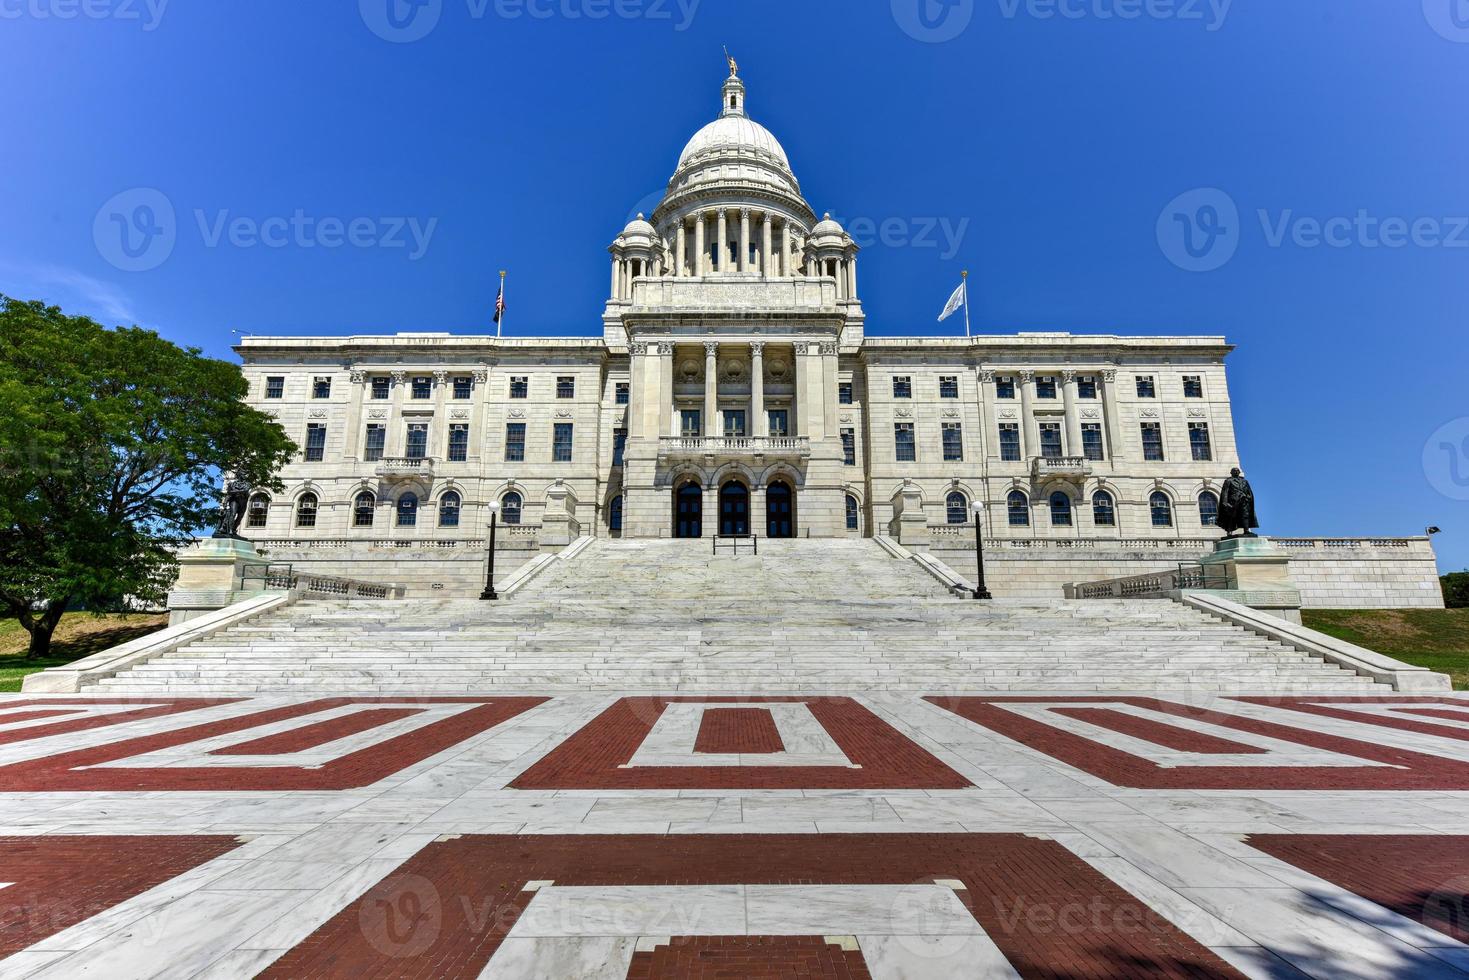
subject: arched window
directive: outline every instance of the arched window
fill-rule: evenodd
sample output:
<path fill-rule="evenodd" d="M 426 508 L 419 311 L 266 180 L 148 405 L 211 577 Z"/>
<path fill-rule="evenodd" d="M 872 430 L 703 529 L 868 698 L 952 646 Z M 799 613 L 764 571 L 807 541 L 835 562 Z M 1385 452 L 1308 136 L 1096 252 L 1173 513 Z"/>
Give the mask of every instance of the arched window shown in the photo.
<path fill-rule="evenodd" d="M 398 498 L 396 510 L 396 522 L 399 527 L 415 527 L 417 522 L 417 516 L 419 501 L 417 495 L 408 491 Z"/>
<path fill-rule="evenodd" d="M 968 520 L 968 501 L 963 493 L 956 491 L 949 493 L 946 499 L 947 524 L 953 525 L 966 524 Z"/>
<path fill-rule="evenodd" d="M 624 502 L 622 496 L 617 496 L 611 502 L 609 512 L 609 529 L 613 532 L 621 532 L 623 528 L 623 514 Z"/>
<path fill-rule="evenodd" d="M 439 527 L 444 528 L 458 528 L 460 523 L 461 497 L 458 492 L 451 491 L 444 494 L 439 500 Z"/>
<path fill-rule="evenodd" d="M 1028 499 L 1024 492 L 1019 490 L 1013 490 L 1007 498 L 1008 524 L 1013 527 L 1025 527 L 1030 525 L 1029 504 Z"/>
<path fill-rule="evenodd" d="M 1063 491 L 1058 490 L 1052 493 L 1049 499 L 1051 522 L 1054 527 L 1069 527 L 1073 525 L 1072 508 L 1072 503 L 1069 496 Z"/>
<path fill-rule="evenodd" d="M 1113 497 L 1108 491 L 1099 490 L 1094 493 L 1092 500 L 1093 506 L 1093 521 L 1095 526 L 1104 527 L 1112 527 L 1116 525 L 1115 501 Z"/>
<path fill-rule="evenodd" d="M 1150 497 L 1150 506 L 1152 523 L 1153 527 L 1173 527 L 1173 522 L 1171 504 L 1171 500 L 1167 494 L 1161 491 L 1155 491 Z"/>
<path fill-rule="evenodd" d="M 1201 525 L 1208 527 L 1217 526 L 1219 499 L 1214 492 L 1205 490 L 1201 493 L 1198 499 Z"/>
<path fill-rule="evenodd" d="M 846 529 L 850 531 L 855 531 L 859 530 L 859 504 L 856 497 L 848 494 L 845 498 L 845 507 Z"/>
<path fill-rule="evenodd" d="M 247 510 L 247 526 L 251 528 L 264 528 L 267 524 L 270 501 L 265 494 L 256 494 L 250 498 Z"/>
<path fill-rule="evenodd" d="M 316 526 L 318 506 L 318 498 L 316 494 L 307 492 L 300 497 L 297 503 L 296 516 L 296 528 L 312 528 Z"/>
<path fill-rule="evenodd" d="M 353 523 L 355 527 L 370 527 L 374 524 L 376 500 L 375 495 L 369 491 L 365 491 L 358 494 L 354 500 Z"/>
<path fill-rule="evenodd" d="M 520 525 L 522 517 L 522 496 L 517 492 L 512 491 L 504 495 L 501 500 L 502 508 L 502 522 L 508 525 Z"/>

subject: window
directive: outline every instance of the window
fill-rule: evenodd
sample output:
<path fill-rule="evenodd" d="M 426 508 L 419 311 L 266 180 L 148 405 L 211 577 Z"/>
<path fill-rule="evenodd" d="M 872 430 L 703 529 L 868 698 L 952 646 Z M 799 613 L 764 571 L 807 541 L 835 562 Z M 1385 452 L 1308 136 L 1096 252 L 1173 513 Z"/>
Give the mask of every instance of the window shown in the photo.
<path fill-rule="evenodd" d="M 1095 492 L 1092 499 L 1093 511 L 1093 525 L 1104 527 L 1111 527 L 1116 525 L 1115 504 L 1114 499 L 1110 493 L 1103 490 Z"/>
<path fill-rule="evenodd" d="M 525 439 L 526 427 L 525 423 L 513 422 L 506 425 L 505 461 L 510 462 L 519 462 L 525 460 Z"/>
<path fill-rule="evenodd" d="M 385 400 L 389 399 L 391 390 L 391 378 L 384 376 L 376 376 L 371 379 L 371 398 L 374 400 Z"/>
<path fill-rule="evenodd" d="M 520 525 L 522 518 L 522 498 L 519 493 L 512 491 L 504 495 L 501 501 L 503 522 L 508 525 Z"/>
<path fill-rule="evenodd" d="M 467 400 L 471 399 L 473 390 L 473 378 L 469 376 L 461 376 L 453 378 L 453 398 L 456 400 Z"/>
<path fill-rule="evenodd" d="M 856 498 L 850 494 L 845 497 L 845 507 L 846 529 L 850 531 L 855 531 L 859 530 L 859 504 Z"/>
<path fill-rule="evenodd" d="M 1041 456 L 1049 459 L 1060 458 L 1063 454 L 1061 428 L 1060 423 L 1041 423 L 1038 427 L 1040 439 Z"/>
<path fill-rule="evenodd" d="M 789 411 L 784 409 L 774 409 L 767 412 L 769 433 L 773 437 L 784 437 L 789 435 Z"/>
<path fill-rule="evenodd" d="M 847 383 L 839 383 L 839 404 L 846 405 L 854 405 L 853 384 L 849 382 Z"/>
<path fill-rule="evenodd" d="M 417 495 L 411 492 L 406 492 L 398 499 L 396 509 L 396 522 L 398 527 L 415 527 L 417 522 L 417 514 L 419 501 Z"/>
<path fill-rule="evenodd" d="M 1103 461 L 1104 455 L 1101 424 L 1097 423 L 1083 423 L 1081 427 L 1083 454 L 1086 460 Z"/>
<path fill-rule="evenodd" d="M 528 377 L 510 377 L 509 399 L 524 399 L 528 398 L 529 381 Z"/>
<path fill-rule="evenodd" d="M 1184 397 L 1200 399 L 1204 397 L 1202 380 L 1201 376 L 1194 375 L 1192 376 L 1184 376 L 1183 381 Z"/>
<path fill-rule="evenodd" d="M 1194 461 L 1212 461 L 1212 449 L 1208 423 L 1188 423 L 1191 452 Z"/>
<path fill-rule="evenodd" d="M 247 527 L 254 528 L 264 528 L 267 524 L 270 502 L 269 498 L 263 494 L 256 494 L 250 498 L 247 510 Z"/>
<path fill-rule="evenodd" d="M 1072 503 L 1069 496 L 1063 491 L 1054 491 L 1049 498 L 1051 524 L 1055 527 L 1071 527 L 1073 523 L 1072 512 Z"/>
<path fill-rule="evenodd" d="M 317 522 L 318 500 L 316 494 L 307 492 L 299 498 L 296 511 L 296 528 L 314 528 Z"/>
<path fill-rule="evenodd" d="M 265 395 L 265 399 L 279 399 L 283 398 L 284 386 L 284 377 L 275 376 L 266 378 Z"/>
<path fill-rule="evenodd" d="M 406 450 L 405 454 L 408 459 L 416 460 L 425 458 L 427 454 L 428 434 L 428 423 L 409 423 L 407 427 Z"/>
<path fill-rule="evenodd" d="M 1141 429 L 1144 459 L 1150 461 L 1164 461 L 1164 454 L 1160 423 L 1142 422 Z"/>
<path fill-rule="evenodd" d="M 939 380 L 939 395 L 941 399 L 957 399 L 959 396 L 958 376 L 941 376 Z"/>
<path fill-rule="evenodd" d="M 467 462 L 469 439 L 469 426 L 465 424 L 451 424 L 449 428 L 448 461 L 453 462 Z"/>
<path fill-rule="evenodd" d="M 353 527 L 370 527 L 374 524 L 376 501 L 375 495 L 368 490 L 358 494 L 354 500 L 353 515 Z"/>
<path fill-rule="evenodd" d="M 1057 380 L 1055 376 L 1037 376 L 1035 381 L 1036 389 L 1036 398 L 1043 399 L 1053 400 L 1057 398 Z"/>
<path fill-rule="evenodd" d="M 1077 394 L 1078 398 L 1088 400 L 1093 400 L 1097 398 L 1097 382 L 1095 376 L 1084 375 L 1077 378 Z"/>
<path fill-rule="evenodd" d="M 366 428 L 364 451 L 364 459 L 370 462 L 379 461 L 383 458 L 385 446 L 385 426 L 381 424 L 368 424 Z"/>
<path fill-rule="evenodd" d="M 1214 492 L 1205 490 L 1200 494 L 1198 500 L 1201 525 L 1207 527 L 1217 526 L 1219 499 Z"/>
<path fill-rule="evenodd" d="M 856 466 L 855 443 L 855 428 L 841 428 L 840 434 L 843 451 L 844 461 L 844 465 L 851 466 Z"/>
<path fill-rule="evenodd" d="M 625 448 L 627 439 L 627 430 L 622 428 L 613 430 L 613 439 L 612 462 L 612 466 L 620 466 L 624 465 Z"/>
<path fill-rule="evenodd" d="M 948 494 L 946 500 L 946 520 L 949 525 L 962 525 L 968 523 L 968 501 L 963 493 L 955 491 Z"/>
<path fill-rule="evenodd" d="M 575 378 L 572 376 L 561 376 L 557 377 L 556 394 L 557 399 L 571 399 L 575 397 Z"/>
<path fill-rule="evenodd" d="M 615 405 L 625 405 L 629 404 L 630 398 L 630 383 L 617 383 L 615 386 Z M 619 507 L 621 506 L 620 499 L 617 502 Z"/>
<path fill-rule="evenodd" d="M 963 452 L 961 422 L 944 422 L 941 429 L 942 437 L 943 461 L 963 461 Z"/>
<path fill-rule="evenodd" d="M 461 498 L 458 492 L 450 491 L 442 496 L 439 503 L 439 518 L 438 523 L 441 528 L 456 528 L 460 526 Z"/>
<path fill-rule="evenodd" d="M 724 428 L 724 433 L 727 438 L 736 438 L 743 437 L 747 434 L 746 425 L 746 412 L 742 410 L 725 410 L 723 414 Z"/>
<path fill-rule="evenodd" d="M 417 376 L 412 379 L 411 386 L 411 397 L 416 400 L 426 400 L 432 398 L 433 378 L 426 376 Z"/>
<path fill-rule="evenodd" d="M 1173 527 L 1171 500 L 1167 494 L 1161 491 L 1155 491 L 1150 497 L 1151 522 L 1153 527 Z"/>
<path fill-rule="evenodd" d="M 1156 397 L 1156 390 L 1155 381 L 1153 376 L 1136 376 L 1136 389 L 1138 398 L 1142 398 L 1151 399 Z"/>
<path fill-rule="evenodd" d="M 315 377 L 313 381 L 312 394 L 313 399 L 329 399 L 331 395 L 332 378 L 328 377 Z"/>
<path fill-rule="evenodd" d="M 1007 496 L 1007 506 L 1008 524 L 1013 527 L 1025 527 L 1030 525 L 1029 502 L 1024 492 L 1019 490 L 1014 490 Z"/>
<path fill-rule="evenodd" d="M 696 409 L 683 409 L 680 414 L 681 424 L 680 431 L 682 436 L 686 438 L 696 438 L 702 436 L 701 419 L 701 411 Z"/>
<path fill-rule="evenodd" d="M 895 448 L 897 461 L 916 461 L 916 448 L 914 438 L 914 427 L 912 423 L 895 423 Z"/>
<path fill-rule="evenodd" d="M 893 397 L 896 399 L 910 399 L 912 395 L 911 377 L 903 376 L 893 378 Z"/>
<path fill-rule="evenodd" d="M 1018 423 L 1001 423 L 999 427 L 1000 447 L 1000 453 L 1002 461 L 1021 461 L 1021 449 Z"/>
<path fill-rule="evenodd" d="M 569 423 L 554 423 L 552 462 L 568 462 L 572 461 L 573 445 L 573 425 Z"/>
<path fill-rule="evenodd" d="M 1008 400 L 1012 400 L 1016 397 L 1015 392 L 1015 381 L 1013 377 L 1007 376 L 1002 377 L 997 377 L 995 382 L 997 399 Z"/>
<path fill-rule="evenodd" d="M 323 461 L 326 438 L 326 426 L 318 423 L 308 423 L 307 428 L 304 458 L 306 462 L 318 462 Z"/>
<path fill-rule="evenodd" d="M 622 496 L 618 496 L 612 500 L 609 509 L 609 530 L 613 532 L 621 532 L 623 529 L 623 519 L 624 501 Z"/>

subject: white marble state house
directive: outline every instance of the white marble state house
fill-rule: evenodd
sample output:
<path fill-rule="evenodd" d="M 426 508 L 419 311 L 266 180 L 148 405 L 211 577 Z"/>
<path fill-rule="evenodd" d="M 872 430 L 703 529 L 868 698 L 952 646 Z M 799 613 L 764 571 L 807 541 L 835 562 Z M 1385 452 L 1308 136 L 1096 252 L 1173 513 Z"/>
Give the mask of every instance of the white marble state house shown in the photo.
<path fill-rule="evenodd" d="M 1063 585 L 1167 568 L 1211 551 L 1219 485 L 1239 460 L 1225 364 L 1232 347 L 1220 336 L 1139 337 L 1040 333 L 966 338 L 866 337 L 856 246 L 840 225 L 809 206 L 780 142 L 747 114 L 745 84 L 734 73 L 724 82 L 718 117 L 688 140 L 658 208 L 628 224 L 611 245 L 609 293 L 599 338 L 504 338 L 422 333 L 336 338 L 246 337 L 239 345 L 253 405 L 278 416 L 303 452 L 283 473 L 284 494 L 254 496 L 244 530 L 272 560 L 407 586 L 409 594 L 467 594 L 482 582 L 490 502 L 499 502 L 501 568 L 587 535 L 653 538 L 886 536 L 968 568 L 978 502 L 997 596 L 1060 596 Z M 1291 551 L 1307 606 L 1441 605 L 1432 550 L 1426 539 L 1275 539 Z"/>

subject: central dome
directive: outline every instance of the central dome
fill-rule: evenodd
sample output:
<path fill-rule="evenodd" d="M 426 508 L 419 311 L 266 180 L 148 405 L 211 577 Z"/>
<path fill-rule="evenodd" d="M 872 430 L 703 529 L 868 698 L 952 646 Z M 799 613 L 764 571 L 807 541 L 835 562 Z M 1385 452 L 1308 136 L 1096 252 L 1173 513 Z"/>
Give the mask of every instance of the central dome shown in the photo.
<path fill-rule="evenodd" d="M 743 115 L 726 115 L 705 126 L 691 138 L 680 156 L 678 168 L 682 168 L 696 157 L 708 151 L 730 149 L 738 151 L 747 149 L 764 156 L 770 157 L 782 168 L 789 171 L 790 167 L 786 153 L 779 142 L 766 128 Z"/>

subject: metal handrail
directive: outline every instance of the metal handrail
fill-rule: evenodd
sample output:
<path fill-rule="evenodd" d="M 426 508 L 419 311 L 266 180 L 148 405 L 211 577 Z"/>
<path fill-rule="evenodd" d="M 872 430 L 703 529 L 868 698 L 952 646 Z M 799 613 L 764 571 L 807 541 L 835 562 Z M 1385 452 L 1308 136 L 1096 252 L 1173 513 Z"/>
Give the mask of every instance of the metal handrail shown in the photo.
<path fill-rule="evenodd" d="M 241 583 L 243 591 L 251 591 L 246 584 L 252 581 L 259 581 L 262 589 L 294 589 L 296 581 L 293 566 L 288 563 L 247 563 L 242 566 Z"/>
<path fill-rule="evenodd" d="M 712 554 L 718 554 L 721 541 L 728 542 L 734 555 L 738 557 L 741 540 L 750 542 L 753 554 L 758 556 L 758 536 L 752 532 L 747 535 L 714 535 L 712 539 Z"/>

